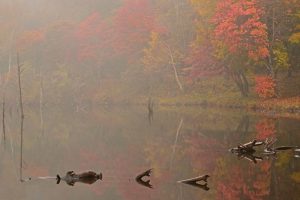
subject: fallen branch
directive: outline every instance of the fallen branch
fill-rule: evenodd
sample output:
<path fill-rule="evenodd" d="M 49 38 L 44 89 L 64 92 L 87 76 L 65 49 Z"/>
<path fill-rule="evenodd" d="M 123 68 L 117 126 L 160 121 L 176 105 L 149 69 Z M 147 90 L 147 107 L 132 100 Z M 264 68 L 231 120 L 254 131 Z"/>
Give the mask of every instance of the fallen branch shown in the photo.
<path fill-rule="evenodd" d="M 204 176 L 200 176 L 193 178 L 177 181 L 178 183 L 182 183 L 197 187 L 198 187 L 207 191 L 209 190 L 209 187 L 207 185 L 207 179 L 211 176 L 207 175 L 202 175 Z M 202 181 L 205 183 L 198 183 Z"/>
<path fill-rule="evenodd" d="M 147 177 L 151 177 L 150 176 L 152 172 L 152 169 L 150 169 L 146 171 L 138 175 L 137 175 L 135 179 L 138 184 L 139 182 L 139 184 L 149 188 L 152 188 L 152 185 L 150 184 L 150 180 L 148 180 L 144 181 L 143 178 L 147 176 Z"/>

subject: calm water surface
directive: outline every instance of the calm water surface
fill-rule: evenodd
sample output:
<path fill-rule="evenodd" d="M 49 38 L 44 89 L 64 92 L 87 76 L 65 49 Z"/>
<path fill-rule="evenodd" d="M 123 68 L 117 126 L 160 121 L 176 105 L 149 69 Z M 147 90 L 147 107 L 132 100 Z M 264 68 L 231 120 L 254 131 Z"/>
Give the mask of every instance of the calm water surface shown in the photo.
<path fill-rule="evenodd" d="M 57 108 L 45 109 L 41 117 L 38 110 L 26 108 L 25 113 L 22 154 L 22 169 L 20 169 L 21 161 L 21 149 L 20 122 L 17 111 L 12 110 L 7 116 L 5 141 L 2 135 L 0 150 L 0 199 L 11 200 L 16 199 L 33 200 L 68 199 L 79 200 L 86 199 L 125 200 L 140 199 L 186 200 L 207 199 L 290 199 L 300 199 L 300 158 L 296 158 L 293 151 L 280 152 L 277 156 L 268 158 L 263 155 L 263 160 L 255 163 L 248 159 L 240 158 L 230 153 L 228 149 L 242 143 L 247 142 L 255 138 L 262 139 L 275 136 L 278 140 L 276 145 L 300 145 L 300 124 L 298 120 L 267 117 L 238 112 L 192 108 L 178 110 L 166 109 L 155 110 L 153 121 L 149 122 L 146 108 L 142 107 L 122 108 L 117 108 L 93 108 L 77 111 L 70 109 Z M 77 183 L 72 187 L 63 182 L 57 185 L 55 179 L 37 180 L 38 177 L 62 175 L 71 170 L 81 172 L 89 170 L 103 173 L 103 180 L 90 185 Z M 209 191 L 187 185 L 175 183 L 179 180 L 190 178 L 207 173 L 211 176 L 208 180 Z M 150 178 L 153 189 L 147 188 L 135 183 L 135 175 L 153 167 L 153 173 Z M 21 182 L 20 178 L 26 180 L 32 176 L 32 181 Z M 260 148 L 256 154 L 260 157 Z"/>

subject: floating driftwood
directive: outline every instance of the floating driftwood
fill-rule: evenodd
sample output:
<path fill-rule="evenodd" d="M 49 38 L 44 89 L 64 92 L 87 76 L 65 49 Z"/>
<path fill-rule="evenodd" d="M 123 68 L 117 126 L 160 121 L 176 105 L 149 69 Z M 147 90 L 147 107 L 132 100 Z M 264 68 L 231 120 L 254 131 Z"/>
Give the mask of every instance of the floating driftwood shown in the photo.
<path fill-rule="evenodd" d="M 151 173 L 152 173 L 152 169 L 150 169 L 136 176 L 135 181 L 136 179 L 136 182 L 143 186 L 150 188 L 154 187 L 150 184 L 150 180 L 143 180 L 144 177 L 150 177 Z"/>
<path fill-rule="evenodd" d="M 275 147 L 275 143 L 277 142 L 277 138 L 268 138 L 264 141 L 260 141 L 254 140 L 250 142 L 243 144 L 241 144 L 236 147 L 230 149 L 230 152 L 236 154 L 238 158 L 244 158 L 256 164 L 258 160 L 259 161 L 263 160 L 263 155 L 267 158 L 276 158 L 277 151 L 278 152 L 288 150 L 293 150 L 294 153 L 296 158 L 299 156 L 295 154 L 299 151 L 300 153 L 300 151 L 297 146 L 283 146 Z M 257 151 L 253 147 L 264 145 L 263 153 L 259 156 L 253 154 Z"/>
<path fill-rule="evenodd" d="M 255 151 L 254 147 L 263 145 L 264 144 L 266 143 L 264 141 L 260 141 L 254 140 L 253 141 L 243 144 L 241 144 L 236 147 L 230 149 L 231 152 L 234 153 L 242 154 L 247 153 L 254 153 Z"/>
<path fill-rule="evenodd" d="M 207 179 L 211 176 L 207 175 L 203 175 L 201 176 L 200 176 L 188 179 L 177 181 L 178 183 L 182 183 L 197 187 L 198 187 L 207 191 L 209 190 L 209 188 L 207 184 Z M 203 182 L 205 183 L 200 183 Z"/>
<path fill-rule="evenodd" d="M 68 171 L 64 177 L 60 177 L 59 175 L 56 176 L 57 182 L 58 185 L 62 179 L 64 181 L 69 185 L 73 187 L 76 182 L 79 182 L 87 184 L 92 184 L 96 182 L 98 179 L 102 180 L 102 173 L 100 173 L 98 174 L 92 171 L 85 172 L 77 174 L 72 171 Z"/>
<path fill-rule="evenodd" d="M 31 178 L 31 177 L 24 179 L 20 180 L 23 182 L 33 181 L 36 180 L 56 180 L 57 185 L 58 184 L 62 181 L 66 182 L 68 185 L 73 186 L 74 186 L 75 183 L 78 182 L 86 184 L 92 184 L 96 182 L 98 180 L 102 180 L 102 173 L 100 173 L 98 174 L 92 171 L 90 171 L 79 173 L 78 174 L 73 171 L 68 171 L 65 176 L 61 177 L 60 175 L 52 176 L 39 177 L 35 177 Z"/>
<path fill-rule="evenodd" d="M 276 137 L 275 139 L 273 138 L 269 139 L 267 138 L 265 143 L 266 143 L 264 151 L 264 154 L 275 154 L 279 151 L 292 150 L 296 151 L 298 147 L 296 146 L 284 146 L 274 147 L 274 146 L 277 141 Z"/>

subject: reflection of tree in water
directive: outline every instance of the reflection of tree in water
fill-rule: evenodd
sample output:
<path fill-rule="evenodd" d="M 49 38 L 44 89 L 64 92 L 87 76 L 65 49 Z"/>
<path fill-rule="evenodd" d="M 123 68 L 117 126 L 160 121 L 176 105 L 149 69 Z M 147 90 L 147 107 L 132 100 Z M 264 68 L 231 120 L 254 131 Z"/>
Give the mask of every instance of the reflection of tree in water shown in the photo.
<path fill-rule="evenodd" d="M 174 183 L 181 178 L 207 173 L 212 175 L 209 185 L 211 190 L 205 194 L 200 192 L 198 196 L 211 195 L 212 199 L 222 199 L 221 193 L 224 189 L 224 199 L 241 199 L 275 199 L 277 193 L 293 193 L 291 188 L 297 190 L 297 186 L 290 187 L 294 182 L 290 180 L 291 170 L 297 170 L 297 163 L 292 164 L 290 160 L 280 154 L 270 171 L 264 170 L 262 165 L 268 166 L 266 160 L 254 167 L 250 162 L 238 160 L 227 152 L 227 147 L 225 137 L 232 143 L 245 142 L 255 136 L 247 134 L 247 117 L 239 117 L 240 123 L 236 126 L 237 120 L 228 122 L 229 120 L 218 121 L 221 117 L 214 123 L 210 123 L 211 117 L 206 121 L 199 123 L 199 116 L 192 119 L 185 117 L 184 125 L 179 136 L 172 172 L 168 171 L 170 157 L 179 120 L 177 116 L 168 121 L 158 114 L 163 120 L 158 120 L 150 128 L 143 123 L 140 127 L 134 126 L 142 123 L 130 123 L 139 119 L 133 117 L 113 115 L 110 117 L 92 122 L 96 124 L 100 121 L 107 126 L 102 125 L 100 135 L 98 125 L 94 128 L 96 134 L 88 134 L 86 130 L 90 127 L 92 118 L 82 124 L 82 118 L 74 119 L 76 123 L 70 123 L 77 126 L 68 127 L 68 132 L 86 133 L 82 138 L 73 137 L 66 138 L 66 140 L 58 139 L 51 135 L 57 147 L 62 149 L 65 157 L 68 164 L 75 164 L 75 169 L 66 169 L 80 171 L 88 169 L 104 172 L 104 180 L 87 188 L 91 190 L 100 197 L 106 199 L 114 196 L 118 199 L 176 199 L 179 192 Z M 138 185 L 134 181 L 130 182 L 129 178 L 134 178 L 136 174 L 150 167 L 154 168 L 153 180 L 154 190 L 149 190 Z M 28 167 L 24 170 L 26 175 L 30 174 L 43 175 L 53 171 L 51 166 L 47 166 L 38 160 L 32 159 L 26 150 L 26 158 L 29 158 Z M 196 199 L 195 193 L 186 190 L 194 191 L 194 188 L 183 185 L 183 199 Z M 253 133 L 256 124 L 250 124 L 248 132 Z M 286 142 L 287 138 L 283 137 L 279 139 L 283 144 L 290 143 Z M 276 124 L 274 119 L 265 124 Z M 144 112 L 140 115 L 133 115 L 142 119 Z M 163 121 L 159 128 L 156 127 L 159 121 Z M 232 129 L 226 129 L 226 124 L 231 125 Z M 58 122 L 56 127 L 67 123 Z M 30 132 L 25 136 L 27 141 L 30 136 Z M 243 140 L 240 136 L 242 131 L 245 137 Z M 154 130 L 156 134 L 146 134 Z M 75 154 L 76 159 L 70 158 Z M 131 131 L 124 131 L 125 127 Z M 30 131 L 26 127 L 26 134 Z M 199 130 L 204 134 L 197 134 Z M 142 126 L 148 127 L 145 131 Z M 54 130 L 60 133 L 60 129 Z M 191 198 L 186 198 L 189 194 Z M 182 176 L 178 177 L 179 172 Z"/>
<path fill-rule="evenodd" d="M 143 160 L 141 152 L 137 151 L 134 147 L 126 149 L 126 152 L 116 152 L 113 157 L 107 159 L 103 159 L 104 157 L 101 153 L 93 152 L 86 149 L 81 151 L 80 157 L 82 161 L 82 167 L 86 168 L 85 164 L 90 165 L 93 163 L 93 165 L 101 166 L 99 170 L 103 171 L 103 180 L 101 183 L 97 184 L 91 186 L 91 190 L 96 194 L 104 198 L 106 197 L 110 197 L 113 193 L 117 196 L 127 200 L 136 199 L 146 199 L 151 196 L 149 196 L 149 188 L 145 188 L 139 185 L 135 182 L 135 178 L 137 174 L 145 169 L 145 163 L 139 163 L 139 161 Z M 154 188 L 159 187 L 155 184 Z M 108 195 L 107 191 L 111 191 Z M 153 177 L 151 176 L 151 182 Z M 102 148 L 106 147 L 99 147 Z"/>
<path fill-rule="evenodd" d="M 236 129 L 236 133 L 239 135 L 240 139 L 244 140 L 245 137 L 247 137 L 247 134 L 249 130 L 249 126 L 250 120 L 248 115 L 244 115 L 246 116 L 243 116 L 237 128 Z"/>
<path fill-rule="evenodd" d="M 201 135 L 196 134 L 192 134 L 190 135 L 184 136 L 184 140 L 186 144 L 185 153 L 190 159 L 190 163 L 191 162 L 194 169 L 200 170 L 206 173 L 210 172 L 211 173 L 212 173 L 217 163 L 218 158 L 222 157 L 227 151 L 224 145 L 219 141 L 217 139 Z"/>
<path fill-rule="evenodd" d="M 219 166 L 217 169 L 219 172 L 219 179 L 217 183 L 217 199 L 231 200 L 244 199 L 249 199 L 256 200 L 263 199 L 269 195 L 270 191 L 270 183 L 271 175 L 270 170 L 271 162 L 265 162 L 258 167 L 255 165 L 245 165 L 247 166 L 235 165 L 234 163 L 225 165 L 223 167 Z"/>
<path fill-rule="evenodd" d="M 257 122 L 255 127 L 256 127 L 257 134 L 256 137 L 258 139 L 263 139 L 261 140 L 275 136 L 276 132 L 276 119 L 264 118 Z"/>

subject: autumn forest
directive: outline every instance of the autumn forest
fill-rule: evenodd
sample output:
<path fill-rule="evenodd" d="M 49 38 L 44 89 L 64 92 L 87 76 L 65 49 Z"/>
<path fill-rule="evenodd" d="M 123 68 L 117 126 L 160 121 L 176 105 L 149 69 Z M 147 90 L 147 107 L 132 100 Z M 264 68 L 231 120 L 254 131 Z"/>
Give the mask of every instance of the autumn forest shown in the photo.
<path fill-rule="evenodd" d="M 300 191 L 300 77 L 300 0 L 0 0 L 0 200 L 62 199 L 155 200 L 161 199 L 178 200 L 212 199 L 233 200 L 245 199 L 260 200 L 299 199 Z"/>
<path fill-rule="evenodd" d="M 162 104 L 202 104 L 233 105 L 264 108 L 265 103 L 280 108 L 298 110 L 300 85 L 299 75 L 300 29 L 300 2 L 296 0 L 215 0 L 211 1 L 199 0 L 116 0 L 112 2 L 107 0 L 100 1 L 88 0 L 83 3 L 68 0 L 52 1 L 9 1 L 1 0 L 1 55 L 0 59 L 2 92 L 11 103 L 16 99 L 17 53 L 22 64 L 22 77 L 24 92 L 24 102 L 28 104 L 42 103 L 49 104 L 57 104 L 64 102 L 80 107 L 89 104 L 128 104 L 145 103 L 149 97 Z"/>

